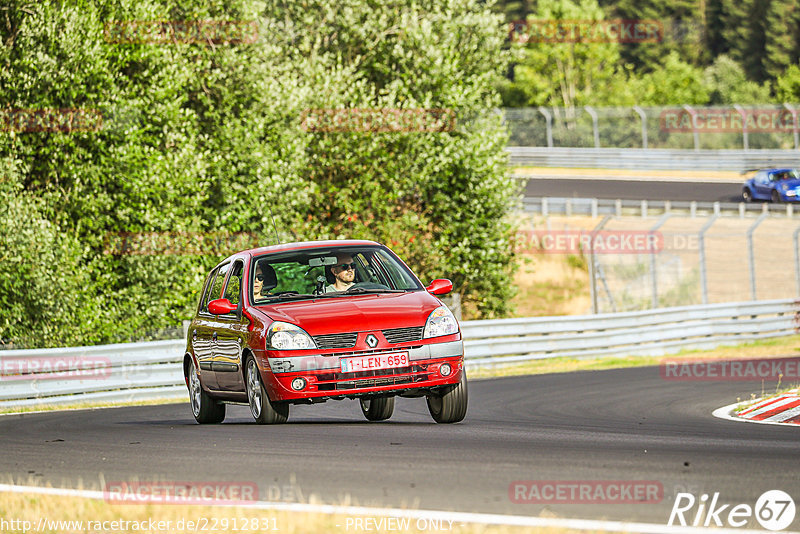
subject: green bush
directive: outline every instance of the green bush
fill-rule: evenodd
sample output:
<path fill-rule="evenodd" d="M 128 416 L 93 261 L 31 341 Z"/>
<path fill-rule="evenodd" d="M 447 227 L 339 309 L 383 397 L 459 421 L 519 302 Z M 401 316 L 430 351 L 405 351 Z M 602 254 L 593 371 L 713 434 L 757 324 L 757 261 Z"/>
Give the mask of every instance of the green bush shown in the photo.
<path fill-rule="evenodd" d="M 487 111 L 500 104 L 493 87 L 506 67 L 502 21 L 477 0 L 424 1 L 416 3 L 349 0 L 332 5 L 322 1 L 271 3 L 243 0 L 223 3 L 125 0 L 110 2 L 44 0 L 35 4 L 12 0 L 0 21 L 0 82 L 3 110 L 98 110 L 103 120 L 98 131 L 0 131 L 0 156 L 3 162 L 4 249 L 15 260 L 2 264 L 0 337 L 24 346 L 114 342 L 153 337 L 191 315 L 206 272 L 229 251 L 213 247 L 207 255 L 188 255 L 172 249 L 149 255 L 107 254 L 109 239 L 126 232 L 253 233 L 252 244 L 273 244 L 273 215 L 283 239 L 370 238 L 390 244 L 424 280 L 449 276 L 466 304 L 481 318 L 506 314 L 514 265 L 507 214 L 517 192 L 505 173 L 505 132 L 498 118 Z M 443 131 L 335 132 L 311 131 L 302 123 L 309 110 L 331 108 L 388 109 L 449 109 L 455 118 Z M 254 43 L 114 43 L 114 24 L 153 20 L 258 22 L 259 34 Z M 57 283 L 42 281 L 54 264 L 60 276 Z M 50 283 L 59 297 L 41 293 Z"/>

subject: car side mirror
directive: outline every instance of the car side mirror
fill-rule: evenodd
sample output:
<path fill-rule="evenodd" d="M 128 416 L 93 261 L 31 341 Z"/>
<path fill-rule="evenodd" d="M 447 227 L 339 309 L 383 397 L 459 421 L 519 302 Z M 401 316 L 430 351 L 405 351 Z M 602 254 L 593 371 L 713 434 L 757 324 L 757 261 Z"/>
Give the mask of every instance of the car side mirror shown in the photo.
<path fill-rule="evenodd" d="M 233 304 L 226 298 L 221 298 L 210 301 L 208 305 L 208 311 L 215 315 L 223 315 L 232 313 L 237 310 L 237 305 Z"/>
<path fill-rule="evenodd" d="M 452 291 L 453 285 L 451 281 L 447 279 L 434 279 L 426 289 L 428 292 L 434 295 L 444 295 Z"/>

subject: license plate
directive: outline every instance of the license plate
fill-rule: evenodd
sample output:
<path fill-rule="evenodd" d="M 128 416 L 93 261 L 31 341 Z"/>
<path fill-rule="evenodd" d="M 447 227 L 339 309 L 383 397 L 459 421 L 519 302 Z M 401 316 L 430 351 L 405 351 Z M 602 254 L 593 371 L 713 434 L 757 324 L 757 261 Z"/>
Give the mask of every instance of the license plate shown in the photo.
<path fill-rule="evenodd" d="M 399 352 L 401 353 L 378 354 L 356 357 L 341 358 L 341 372 L 360 372 L 379 369 L 385 369 L 406 367 L 409 365 L 408 352 Z"/>

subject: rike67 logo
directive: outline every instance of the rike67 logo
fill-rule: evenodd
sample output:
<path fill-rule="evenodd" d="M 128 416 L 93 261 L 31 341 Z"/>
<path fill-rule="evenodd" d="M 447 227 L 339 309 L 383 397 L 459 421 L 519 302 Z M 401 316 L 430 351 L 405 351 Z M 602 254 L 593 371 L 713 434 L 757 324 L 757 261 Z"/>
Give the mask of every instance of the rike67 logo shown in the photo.
<path fill-rule="evenodd" d="M 762 528 L 772 531 L 783 530 L 790 526 L 794 519 L 796 510 L 794 501 L 788 494 L 780 490 L 770 490 L 763 493 L 757 500 L 753 508 L 748 504 L 733 504 L 720 502 L 720 492 L 715 492 L 709 500 L 709 495 L 703 493 L 698 500 L 692 493 L 678 493 L 669 517 L 668 525 L 693 526 L 744 527 L 754 518 Z"/>

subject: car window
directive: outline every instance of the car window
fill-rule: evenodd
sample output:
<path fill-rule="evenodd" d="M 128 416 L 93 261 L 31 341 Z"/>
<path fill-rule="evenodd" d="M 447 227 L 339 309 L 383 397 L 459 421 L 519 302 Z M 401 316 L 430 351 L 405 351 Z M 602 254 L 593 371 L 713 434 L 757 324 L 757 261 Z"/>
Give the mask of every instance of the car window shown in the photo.
<path fill-rule="evenodd" d="M 231 274 L 227 283 L 224 294 L 224 298 L 226 298 L 233 304 L 238 305 L 241 298 L 241 284 L 243 269 L 243 262 L 240 260 L 235 263 L 232 269 Z"/>
<path fill-rule="evenodd" d="M 371 290 L 417 290 L 422 288 L 411 272 L 389 252 L 380 247 L 371 246 L 344 247 L 304 250 L 300 252 L 255 258 L 256 265 L 260 265 L 261 270 L 266 270 L 266 265 L 274 271 L 276 286 L 269 288 L 265 287 L 261 295 L 254 295 L 255 302 L 268 300 L 272 297 L 289 292 L 294 292 L 304 295 L 310 295 L 335 282 L 330 269 L 342 255 L 351 256 L 355 265 L 355 283 Z"/>
<path fill-rule="evenodd" d="M 230 267 L 229 262 L 217 268 L 211 276 L 213 278 L 210 284 L 206 295 L 205 295 L 201 311 L 208 312 L 208 303 L 213 300 L 220 298 L 225 277 Z"/>
<path fill-rule="evenodd" d="M 767 174 L 763 171 L 756 174 L 755 181 L 759 183 L 766 183 L 768 180 Z"/>

